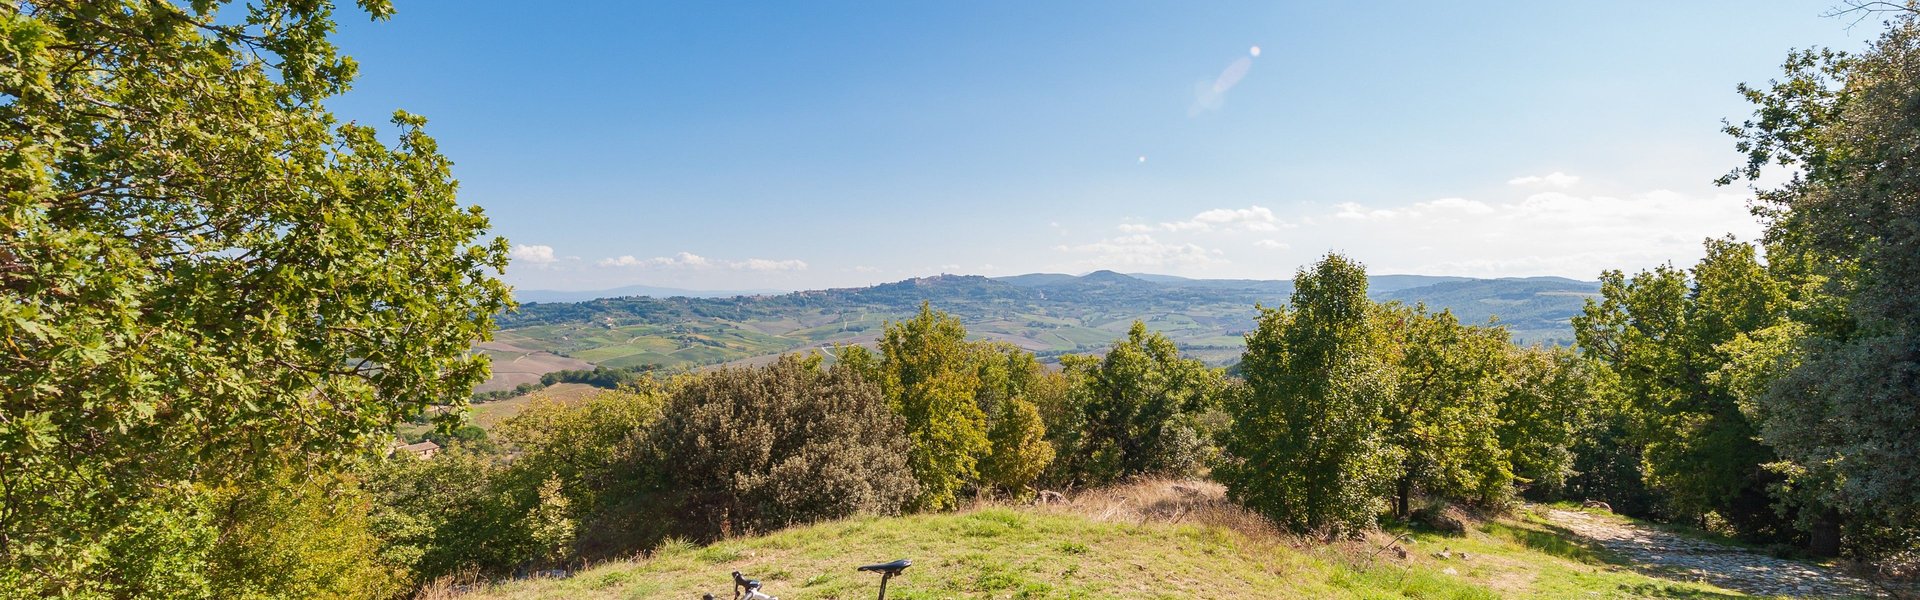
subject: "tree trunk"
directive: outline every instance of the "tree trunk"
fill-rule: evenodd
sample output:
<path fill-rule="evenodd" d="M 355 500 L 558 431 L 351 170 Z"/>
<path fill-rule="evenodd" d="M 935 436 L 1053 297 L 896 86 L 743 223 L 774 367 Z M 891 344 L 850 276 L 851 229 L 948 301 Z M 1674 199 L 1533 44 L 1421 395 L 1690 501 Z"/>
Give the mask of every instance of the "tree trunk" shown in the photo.
<path fill-rule="evenodd" d="M 1809 535 L 1808 551 L 1814 555 L 1826 557 L 1838 556 L 1841 548 L 1841 530 L 1842 520 L 1837 510 L 1829 508 L 1820 513 L 1814 520 Z"/>
<path fill-rule="evenodd" d="M 1398 517 L 1402 519 L 1407 519 L 1411 517 L 1410 504 L 1410 498 L 1412 483 L 1410 478 L 1403 477 L 1398 481 L 1395 502 L 1395 510 Z"/>

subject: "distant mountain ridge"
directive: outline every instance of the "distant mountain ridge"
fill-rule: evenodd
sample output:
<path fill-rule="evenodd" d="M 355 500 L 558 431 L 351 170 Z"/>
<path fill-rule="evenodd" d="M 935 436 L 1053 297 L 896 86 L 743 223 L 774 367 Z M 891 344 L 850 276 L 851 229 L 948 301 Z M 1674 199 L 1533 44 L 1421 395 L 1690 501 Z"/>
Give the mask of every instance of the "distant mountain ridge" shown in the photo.
<path fill-rule="evenodd" d="M 1218 365 L 1236 360 L 1257 316 L 1256 305 L 1277 306 L 1286 303 L 1294 284 L 1285 280 L 1216 280 L 1098 271 L 1081 275 L 1039 273 L 1001 277 L 939 274 L 870 286 L 728 297 L 638 295 L 573 302 L 525 302 L 519 311 L 502 317 L 499 339 L 518 347 L 549 352 L 605 366 L 659 365 L 670 369 L 766 358 L 782 353 L 837 344 L 872 344 L 884 323 L 910 317 L 923 301 L 960 318 L 974 337 L 1014 344 L 1047 358 L 1061 354 L 1097 352 L 1121 336 L 1135 319 L 1167 335 L 1188 352 Z M 1554 277 L 1485 279 L 1412 275 L 1371 276 L 1371 296 L 1380 301 L 1425 302 L 1431 309 L 1451 309 L 1463 322 L 1484 323 L 1498 319 L 1519 343 L 1571 344 L 1570 320 L 1598 290 L 1598 283 Z"/>

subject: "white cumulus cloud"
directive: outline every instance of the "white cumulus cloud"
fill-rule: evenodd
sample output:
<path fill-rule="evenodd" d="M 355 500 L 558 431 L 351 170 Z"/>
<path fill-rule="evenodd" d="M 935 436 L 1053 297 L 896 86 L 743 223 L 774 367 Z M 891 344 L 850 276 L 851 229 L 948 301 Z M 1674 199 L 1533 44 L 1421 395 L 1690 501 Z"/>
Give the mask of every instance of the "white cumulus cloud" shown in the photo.
<path fill-rule="evenodd" d="M 510 260 L 515 263 L 539 266 L 549 265 L 558 261 L 553 247 L 545 245 L 515 245 L 509 252 Z"/>

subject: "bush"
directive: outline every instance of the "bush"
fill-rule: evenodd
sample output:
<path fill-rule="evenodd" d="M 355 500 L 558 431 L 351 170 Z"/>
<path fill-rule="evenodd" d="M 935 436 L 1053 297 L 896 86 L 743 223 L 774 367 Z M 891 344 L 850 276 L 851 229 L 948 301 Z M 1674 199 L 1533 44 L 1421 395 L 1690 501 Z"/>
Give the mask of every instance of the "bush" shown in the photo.
<path fill-rule="evenodd" d="M 643 459 L 659 467 L 657 497 L 664 514 L 680 515 L 677 534 L 708 540 L 730 534 L 762 531 L 864 513 L 896 514 L 920 492 L 907 463 L 909 447 L 901 417 L 889 409 L 878 388 L 847 367 L 821 371 L 816 360 L 789 355 L 764 368 L 723 368 L 691 379 L 673 389 L 659 425 L 651 431 Z"/>
<path fill-rule="evenodd" d="M 1126 339 L 1115 342 L 1103 357 L 1068 355 L 1061 360 L 1073 384 L 1067 402 L 1079 413 L 1078 424 L 1084 431 L 1070 450 L 1076 454 L 1075 464 L 1061 474 L 1073 483 L 1101 484 L 1144 475 L 1193 476 L 1218 452 L 1207 443 L 1214 432 L 1201 430 L 1208 423 L 1201 417 L 1217 409 L 1225 385 L 1220 370 L 1207 368 L 1201 361 L 1182 357 L 1176 345 L 1162 334 L 1148 332 L 1142 322 L 1135 321 Z"/>
<path fill-rule="evenodd" d="M 508 473 L 521 495 L 559 494 L 566 518 L 580 525 L 578 540 L 569 540 L 578 554 L 587 558 L 602 558 L 641 549 L 658 535 L 657 515 L 647 514 L 641 506 L 640 489 L 653 469 L 650 465 L 622 462 L 633 455 L 636 442 L 643 442 L 647 431 L 659 420 L 664 397 L 647 379 L 630 384 L 628 391 L 603 391 L 575 400 L 535 397 L 517 414 L 499 425 L 497 436 L 517 453 Z"/>
<path fill-rule="evenodd" d="M 364 487 L 376 500 L 368 527 L 384 542 L 381 552 L 386 562 L 406 568 L 415 584 L 470 570 L 492 575 L 504 574 L 543 555 L 533 528 L 539 498 L 506 476 L 506 467 L 498 458 L 476 454 L 460 447 L 451 447 L 428 460 L 399 454 L 366 465 Z"/>

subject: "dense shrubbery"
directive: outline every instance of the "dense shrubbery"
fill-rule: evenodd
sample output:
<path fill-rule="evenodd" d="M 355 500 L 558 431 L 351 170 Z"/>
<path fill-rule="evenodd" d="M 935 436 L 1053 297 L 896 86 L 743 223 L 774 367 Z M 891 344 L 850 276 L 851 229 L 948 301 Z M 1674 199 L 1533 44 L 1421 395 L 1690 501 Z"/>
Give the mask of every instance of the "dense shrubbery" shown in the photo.
<path fill-rule="evenodd" d="M 900 415 L 890 410 L 877 387 L 846 367 L 821 370 L 816 359 L 806 360 L 790 355 L 765 368 L 724 368 L 688 380 L 671 391 L 664 417 L 652 431 L 639 459 L 652 465 L 658 479 L 656 504 L 663 515 L 679 515 L 671 533 L 699 539 L 770 530 L 798 524 L 859 514 L 896 514 L 917 496 L 920 489 L 907 465 L 909 446 Z"/>

